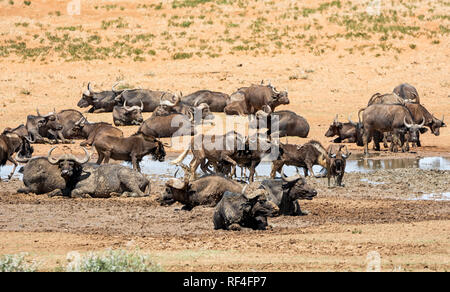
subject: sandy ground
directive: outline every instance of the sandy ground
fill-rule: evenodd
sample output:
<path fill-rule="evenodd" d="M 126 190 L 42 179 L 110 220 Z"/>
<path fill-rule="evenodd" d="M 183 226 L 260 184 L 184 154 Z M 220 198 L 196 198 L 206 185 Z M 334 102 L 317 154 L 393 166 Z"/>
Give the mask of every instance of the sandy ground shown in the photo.
<path fill-rule="evenodd" d="M 308 13 L 307 7 L 317 8 L 327 1 L 304 1 L 295 8 L 291 1 L 260 2 L 246 1 L 227 6 L 213 3 L 172 9 L 169 2 L 157 8 L 160 1 L 146 1 L 147 7 L 138 1 L 103 1 L 99 4 L 93 1 L 82 1 L 81 15 L 68 15 L 65 1 L 32 1 L 31 6 L 20 3 L 12 5 L 5 0 L 0 2 L 0 129 L 25 123 L 27 114 L 34 114 L 38 107 L 41 113 L 75 107 L 89 80 L 99 90 L 108 90 L 117 80 L 128 86 L 190 93 L 203 88 L 230 93 L 242 86 L 268 79 L 280 89 L 288 87 L 291 104 L 279 108 L 292 110 L 305 117 L 312 127 L 308 139 L 289 138 L 289 143 L 301 143 L 314 138 L 326 146 L 332 140 L 323 136 L 337 113 L 344 122 L 349 114 L 356 121 L 358 110 L 366 105 L 371 94 L 391 92 L 396 85 L 405 82 L 415 85 L 426 108 L 439 118 L 450 115 L 448 6 L 436 1 L 391 2 L 400 18 L 385 25 L 413 26 L 419 27 L 415 35 L 392 30 L 385 41 L 381 33 L 370 33 L 368 38 L 336 36 L 350 31 L 345 25 L 338 25 L 330 19 L 334 14 L 355 16 L 366 10 L 361 1 L 342 1 L 342 7 L 331 6 L 320 12 Z M 324 180 L 317 184 L 319 192 L 317 199 L 303 203 L 310 216 L 271 218 L 273 229 L 263 232 L 225 232 L 212 230 L 211 209 L 199 207 L 190 213 L 176 210 L 176 206 L 160 207 L 156 200 L 163 188 L 155 180 L 151 198 L 146 199 L 80 200 L 53 199 L 15 194 L 21 182 L 0 183 L 0 254 L 25 252 L 42 261 L 45 271 L 64 263 L 66 253 L 73 250 L 84 252 L 111 248 L 139 248 L 149 253 L 169 271 L 330 270 L 334 271 L 365 270 L 367 252 L 380 252 L 383 270 L 449 270 L 450 208 L 449 202 L 404 200 L 411 194 L 449 191 L 449 172 L 401 173 L 381 172 L 378 178 L 387 185 L 372 185 L 359 180 L 363 177 L 353 174 L 346 178 L 347 188 L 328 190 Z M 450 155 L 450 131 L 445 127 L 438 138 L 428 133 L 422 137 L 423 149 L 407 154 L 381 153 L 384 157 L 446 156 Z M 86 114 L 87 120 L 112 122 L 112 114 Z M 151 41 L 127 41 L 127 36 L 152 33 Z M 49 46 L 48 53 L 34 53 L 21 47 L 21 41 L 29 49 Z M 35 155 L 46 154 L 51 145 L 36 145 Z M 115 52 L 100 58 L 94 49 L 102 47 L 102 53 L 113 47 Z M 193 53 L 191 57 L 178 59 L 173 56 L 179 52 Z M 144 50 L 144 56 L 127 51 L 127 47 Z M 382 6 L 382 12 L 393 17 L 392 7 Z M 77 38 L 83 39 L 83 45 L 74 49 L 69 45 L 78 43 Z M 125 127 L 126 135 L 136 132 L 137 127 Z M 123 41 L 122 52 L 113 43 L 118 40 Z M 62 39 L 67 33 L 69 41 L 55 40 L 54 35 Z M 93 36 L 101 36 L 101 43 L 95 43 Z M 362 149 L 349 145 L 355 154 Z M 78 143 L 69 147 L 78 153 Z"/>

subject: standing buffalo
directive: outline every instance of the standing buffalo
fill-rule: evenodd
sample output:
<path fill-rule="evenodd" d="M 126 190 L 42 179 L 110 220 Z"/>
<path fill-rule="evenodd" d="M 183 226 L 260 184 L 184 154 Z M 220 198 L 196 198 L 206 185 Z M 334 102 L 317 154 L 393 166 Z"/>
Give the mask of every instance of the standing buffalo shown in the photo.
<path fill-rule="evenodd" d="M 16 160 L 20 160 L 21 157 L 30 158 L 33 152 L 33 147 L 31 147 L 28 138 L 25 136 L 21 136 L 13 132 L 6 130 L 0 136 L 0 167 L 4 166 L 8 160 L 9 161 L 14 164 L 13 171 L 9 174 L 8 179 L 11 179 L 18 165 Z M 14 153 L 16 153 L 16 159 L 12 158 Z"/>
<path fill-rule="evenodd" d="M 250 194 L 245 194 L 229 192 L 227 191 L 217 205 L 213 217 L 214 229 L 235 230 L 241 230 L 242 227 L 246 228 L 250 228 L 254 230 L 265 230 L 268 225 L 267 221 L 267 217 L 272 217 L 277 215 L 280 209 L 272 202 L 268 200 L 265 194 L 256 193 Z"/>
<path fill-rule="evenodd" d="M 408 100 L 406 100 L 402 98 L 395 93 L 391 93 L 385 94 L 376 93 L 369 99 L 368 106 L 375 104 L 389 104 L 406 105 L 404 104 L 411 102 Z"/>
<path fill-rule="evenodd" d="M 266 86 L 262 85 L 253 85 L 246 89 L 245 90 L 245 99 L 246 107 L 249 113 L 250 114 L 254 114 L 260 110 L 263 110 L 264 106 L 269 106 L 272 112 L 277 106 L 285 104 L 289 104 L 288 94 L 288 90 L 280 92 L 274 87 L 270 84 Z"/>
<path fill-rule="evenodd" d="M 106 136 L 123 137 L 123 133 L 120 129 L 116 128 L 110 124 L 104 122 L 94 123 L 89 123 L 86 118 L 82 117 L 80 120 L 76 122 L 72 130 L 76 135 L 80 136 L 87 141 L 80 143 L 80 146 L 91 146 L 96 140 Z"/>
<path fill-rule="evenodd" d="M 350 118 L 348 123 L 343 123 L 338 121 L 338 115 L 336 115 L 336 117 L 325 134 L 326 137 L 330 137 L 339 136 L 333 140 L 333 143 L 340 143 L 344 142 L 349 143 L 355 143 L 357 140 L 357 136 L 356 127 L 350 120 Z"/>
<path fill-rule="evenodd" d="M 399 96 L 403 99 L 409 101 L 410 103 L 414 102 L 415 103 L 420 104 L 420 98 L 416 88 L 409 84 L 405 83 L 403 83 L 394 88 L 393 92 L 397 95 Z"/>
<path fill-rule="evenodd" d="M 367 156 L 368 152 L 368 148 L 369 138 L 374 137 L 375 149 L 379 151 L 379 142 L 381 139 L 376 137 L 385 132 L 392 132 L 393 138 L 393 142 L 391 145 L 391 151 L 397 152 L 397 145 L 401 146 L 403 151 L 406 150 L 404 141 L 406 141 L 404 137 L 407 132 L 410 136 L 412 142 L 417 142 L 419 130 L 423 128 L 425 123 L 425 117 L 420 124 L 415 124 L 410 112 L 405 106 L 399 105 L 374 104 L 364 109 L 361 109 L 358 114 L 364 130 L 363 141 L 365 147 L 364 151 Z M 363 112 L 362 121 L 361 118 L 361 112 Z"/>
<path fill-rule="evenodd" d="M 225 107 L 227 104 L 230 98 L 226 93 L 216 92 L 208 90 L 201 90 L 193 93 L 189 95 L 183 97 L 181 101 L 186 104 L 194 107 L 202 103 L 206 103 L 208 106 L 211 112 L 223 112 Z"/>
<path fill-rule="evenodd" d="M 141 101 L 141 106 L 135 106 L 129 107 L 128 108 L 127 103 L 126 100 L 123 106 L 115 106 L 113 110 L 113 119 L 115 126 L 119 126 L 138 125 L 142 124 L 143 120 L 142 114 L 142 110 L 144 109 L 143 103 Z"/>
<path fill-rule="evenodd" d="M 159 138 L 171 137 L 180 136 L 188 136 L 195 135 L 196 131 L 195 128 L 196 124 L 200 124 L 202 122 L 201 119 L 194 119 L 193 115 L 188 115 L 178 114 L 172 114 L 161 116 L 156 116 L 152 115 L 149 119 L 145 120 L 143 124 L 140 127 L 138 131 L 144 133 L 149 136 L 153 136 Z"/>
<path fill-rule="evenodd" d="M 94 146 L 98 152 L 98 156 L 97 164 L 101 164 L 103 161 L 107 164 L 110 158 L 116 160 L 131 161 L 134 169 L 141 173 L 140 163 L 145 156 L 151 154 L 155 160 L 164 161 L 166 153 L 163 144 L 153 136 L 149 136 L 143 133 L 139 132 L 126 138 L 107 136 L 101 137 L 101 139 L 96 139 Z"/>
<path fill-rule="evenodd" d="M 96 92 L 92 89 L 90 81 L 87 86 L 87 90 L 84 91 L 80 100 L 77 105 L 77 106 L 81 108 L 85 108 L 91 105 L 91 107 L 88 111 L 89 113 L 93 113 L 112 112 L 114 107 L 116 104 L 115 98 L 124 91 L 123 90 L 117 91 L 113 88 L 119 83 L 117 83 L 113 86 L 111 91 L 106 91 Z"/>

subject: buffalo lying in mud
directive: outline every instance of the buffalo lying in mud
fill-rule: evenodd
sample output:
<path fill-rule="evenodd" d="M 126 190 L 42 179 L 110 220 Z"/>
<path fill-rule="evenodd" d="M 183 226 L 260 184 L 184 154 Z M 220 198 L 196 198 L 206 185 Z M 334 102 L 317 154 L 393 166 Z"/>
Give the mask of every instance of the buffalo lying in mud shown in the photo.
<path fill-rule="evenodd" d="M 268 200 L 265 194 L 254 193 L 245 195 L 243 194 L 230 192 L 226 191 L 217 205 L 213 217 L 214 229 L 235 230 L 241 230 L 241 228 L 250 228 L 254 230 L 265 230 L 268 225 L 267 221 L 267 217 L 272 217 L 277 215 L 280 209 L 272 202 Z"/>
<path fill-rule="evenodd" d="M 224 193 L 228 191 L 234 193 L 248 195 L 259 189 L 264 190 L 267 194 L 267 198 L 278 206 L 282 215 L 304 215 L 297 201 L 299 199 L 312 199 L 318 193 L 307 185 L 305 180 L 299 176 L 287 177 L 283 175 L 282 179 L 272 179 L 266 180 L 260 183 L 252 183 L 250 188 L 246 185 L 224 177 L 216 175 L 210 175 L 197 179 L 191 180 L 188 174 L 183 180 L 174 178 L 166 182 L 166 192 L 162 198 L 162 204 L 172 204 L 176 202 L 180 202 L 184 205 L 183 209 L 190 210 L 196 206 L 200 205 L 215 206 L 221 199 Z"/>
<path fill-rule="evenodd" d="M 139 197 L 148 196 L 150 191 L 150 182 L 145 176 L 127 167 L 119 165 L 104 165 L 100 166 L 87 163 L 91 157 L 85 148 L 85 158 L 80 159 L 70 154 L 66 154 L 56 158 L 50 156 L 55 148 L 51 148 L 47 157 L 39 157 L 31 159 L 23 168 L 23 181 L 26 187 L 18 191 L 22 193 L 30 193 L 43 194 L 47 193 L 51 196 L 62 195 L 74 198 L 87 197 L 106 198 L 114 196 L 124 196 Z"/>
<path fill-rule="evenodd" d="M 160 91 L 156 91 L 141 89 L 127 89 L 115 97 L 116 105 L 123 105 L 126 101 L 128 106 L 141 106 L 141 103 L 143 103 L 143 108 L 142 112 L 153 112 L 160 104 L 162 96 L 168 100 L 172 100 L 172 101 L 176 99 L 174 95 L 170 93 Z"/>
<path fill-rule="evenodd" d="M 266 106 L 263 108 L 266 110 L 261 110 L 256 113 L 257 123 L 258 128 L 268 128 L 267 135 L 270 136 L 275 133 L 279 137 L 295 136 L 296 137 L 306 138 L 309 135 L 310 127 L 306 119 L 302 117 L 291 111 L 286 110 L 274 112 L 271 112 L 270 107 Z"/>

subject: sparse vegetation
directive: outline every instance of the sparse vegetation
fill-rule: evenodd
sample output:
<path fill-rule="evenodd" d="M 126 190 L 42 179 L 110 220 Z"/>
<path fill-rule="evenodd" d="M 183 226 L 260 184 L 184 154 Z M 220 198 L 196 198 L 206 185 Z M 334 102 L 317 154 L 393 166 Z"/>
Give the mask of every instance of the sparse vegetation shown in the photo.
<path fill-rule="evenodd" d="M 28 262 L 25 260 L 26 254 L 22 253 L 23 254 L 7 255 L 0 256 L 0 272 L 35 272 L 37 268 L 37 264 L 33 262 Z"/>

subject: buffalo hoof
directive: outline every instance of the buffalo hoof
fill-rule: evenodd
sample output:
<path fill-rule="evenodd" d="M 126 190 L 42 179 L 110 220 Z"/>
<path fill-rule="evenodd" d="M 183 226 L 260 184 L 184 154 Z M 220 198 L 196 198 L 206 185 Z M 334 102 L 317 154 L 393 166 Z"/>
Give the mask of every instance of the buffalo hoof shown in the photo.
<path fill-rule="evenodd" d="M 303 210 L 302 212 L 301 210 L 299 216 L 306 216 L 310 214 L 310 212 L 306 210 Z"/>

